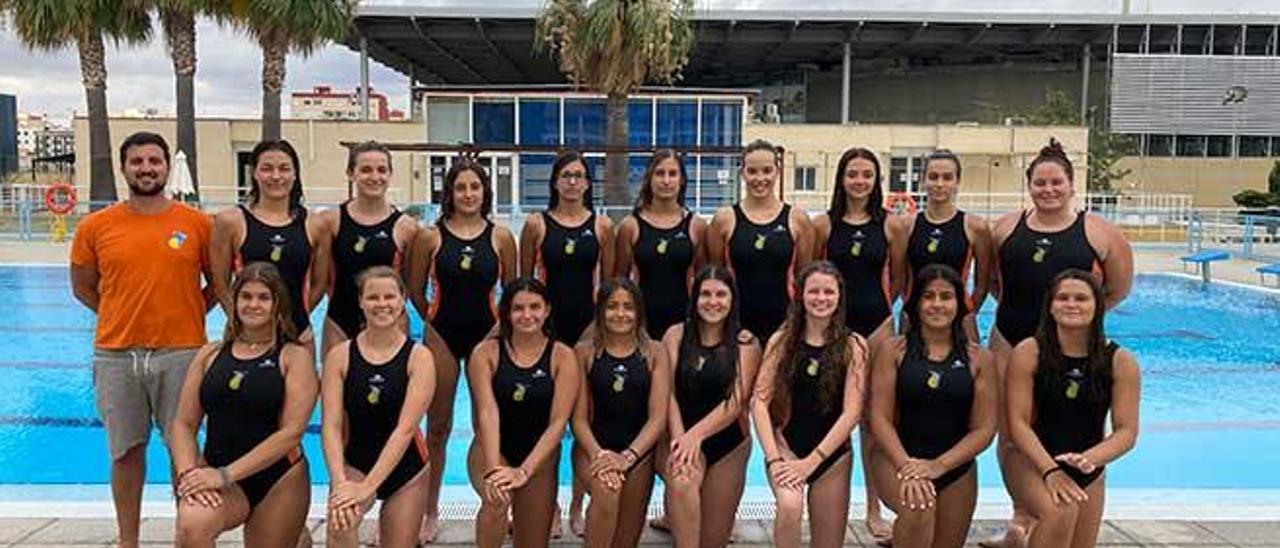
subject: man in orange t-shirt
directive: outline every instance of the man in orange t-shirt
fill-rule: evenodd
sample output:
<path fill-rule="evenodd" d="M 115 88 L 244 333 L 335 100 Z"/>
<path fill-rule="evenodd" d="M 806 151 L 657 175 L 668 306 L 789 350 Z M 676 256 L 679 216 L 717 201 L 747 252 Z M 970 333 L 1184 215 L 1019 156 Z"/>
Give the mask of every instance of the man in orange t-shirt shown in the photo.
<path fill-rule="evenodd" d="M 211 218 L 198 210 L 169 199 L 163 191 L 169 174 L 169 149 L 162 136 L 143 132 L 128 137 L 120 147 L 121 168 L 129 188 L 129 199 L 89 215 L 76 226 L 71 254 L 71 277 L 75 298 L 97 314 L 93 367 L 95 402 L 106 428 L 111 459 L 111 481 L 119 531 L 119 546 L 137 547 L 142 489 L 145 478 L 145 452 L 153 423 L 165 437 L 176 410 L 187 367 L 205 341 L 205 316 L 213 299 L 201 279 L 209 280 L 208 242 L 212 228 Z"/>

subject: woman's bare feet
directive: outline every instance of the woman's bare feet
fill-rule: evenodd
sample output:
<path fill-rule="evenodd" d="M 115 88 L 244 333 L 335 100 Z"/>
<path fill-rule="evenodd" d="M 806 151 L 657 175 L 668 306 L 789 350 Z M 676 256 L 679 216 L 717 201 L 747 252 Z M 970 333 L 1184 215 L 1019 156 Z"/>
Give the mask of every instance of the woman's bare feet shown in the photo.
<path fill-rule="evenodd" d="M 878 515 L 870 515 L 866 518 L 865 523 L 866 527 L 873 537 L 876 543 L 882 545 L 888 545 L 892 537 L 892 523 Z"/>
<path fill-rule="evenodd" d="M 551 539 L 559 539 L 563 536 L 562 525 L 561 520 L 562 522 L 561 508 L 558 503 L 556 505 L 551 527 Z"/>
<path fill-rule="evenodd" d="M 438 515 L 424 515 L 419 533 L 419 544 L 433 544 L 439 530 L 439 519 Z"/>
<path fill-rule="evenodd" d="M 663 532 L 670 533 L 670 527 L 667 521 L 667 516 L 663 514 L 649 520 L 649 526 L 655 529 Z"/>
<path fill-rule="evenodd" d="M 986 548 L 1027 548 L 1028 534 L 1021 526 L 1009 523 L 1003 535 L 990 538 L 979 542 L 979 546 Z"/>

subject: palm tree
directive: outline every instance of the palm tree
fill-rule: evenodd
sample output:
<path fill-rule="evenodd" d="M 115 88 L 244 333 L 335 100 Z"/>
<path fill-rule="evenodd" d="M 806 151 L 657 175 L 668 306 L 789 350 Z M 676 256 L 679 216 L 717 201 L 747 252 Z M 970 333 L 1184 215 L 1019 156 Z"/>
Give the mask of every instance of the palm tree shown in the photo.
<path fill-rule="evenodd" d="M 176 103 L 177 149 L 185 152 L 194 190 L 199 196 L 199 181 L 197 165 L 196 134 L 194 100 L 194 78 L 197 66 L 195 18 L 200 13 L 216 13 L 224 3 L 216 0 L 151 0 L 158 13 L 164 32 L 166 47 L 174 66 Z"/>
<path fill-rule="evenodd" d="M 112 161 L 106 95 L 105 37 L 117 42 L 142 43 L 149 38 L 151 27 L 147 13 L 131 2 L 104 0 L 0 0 L 0 10 L 9 13 L 20 41 L 29 49 L 55 51 L 74 43 L 78 50 L 82 79 L 86 94 L 90 140 L 90 198 L 92 202 L 116 201 L 117 197 Z"/>
<path fill-rule="evenodd" d="M 262 72 L 263 101 L 262 106 L 262 140 L 279 139 L 281 134 L 281 94 L 286 74 L 286 55 L 295 52 L 307 56 L 331 41 L 343 39 L 348 31 L 358 0 L 295 0 L 284 2 L 277 0 L 237 0 L 233 11 L 244 28 L 258 41 L 263 53 Z"/>
<path fill-rule="evenodd" d="M 549 0 L 537 20 L 535 46 L 558 55 L 559 67 L 574 83 L 605 94 L 607 98 L 605 206 L 625 206 L 631 202 L 627 184 L 628 95 L 647 82 L 670 83 L 677 79 L 688 60 L 693 41 L 693 31 L 689 20 L 693 9 L 694 0 Z"/>

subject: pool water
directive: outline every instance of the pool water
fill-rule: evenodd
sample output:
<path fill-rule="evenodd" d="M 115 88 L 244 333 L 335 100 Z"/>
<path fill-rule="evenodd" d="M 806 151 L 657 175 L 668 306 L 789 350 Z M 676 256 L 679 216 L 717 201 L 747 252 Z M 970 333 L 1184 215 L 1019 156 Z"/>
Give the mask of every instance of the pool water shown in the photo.
<path fill-rule="evenodd" d="M 1131 296 L 1107 318 L 1109 335 L 1136 354 L 1143 371 L 1141 429 L 1137 448 L 1108 469 L 1110 486 L 1144 488 L 1280 488 L 1280 474 L 1265 472 L 1280 469 L 1280 400 L 1273 391 L 1280 383 L 1280 295 L 1220 284 L 1208 286 L 1178 276 L 1138 275 Z M 66 268 L 44 266 L 0 266 L 0 433 L 0 484 L 103 484 L 109 482 L 105 434 L 94 407 L 90 363 L 95 316 L 72 298 Z M 465 381 L 460 385 L 444 483 L 466 486 L 465 455 L 473 436 Z M 318 433 L 318 409 L 304 443 L 314 483 L 327 482 Z M 148 482 L 167 483 L 167 455 L 156 434 L 148 449 Z M 992 487 L 1001 485 L 993 450 L 989 449 L 979 459 L 980 483 Z M 757 447 L 748 472 L 749 485 L 766 485 L 761 456 Z M 225 321 L 219 310 L 209 315 L 209 337 L 217 338 Z M 989 301 L 978 317 L 984 333 L 993 320 L 993 304 Z M 568 440 L 562 453 L 561 483 L 568 483 Z M 313 314 L 313 323 L 323 320 L 323 306 Z M 420 337 L 421 324 L 414 319 L 413 332 Z M 855 473 L 855 483 L 863 483 L 860 470 Z"/>

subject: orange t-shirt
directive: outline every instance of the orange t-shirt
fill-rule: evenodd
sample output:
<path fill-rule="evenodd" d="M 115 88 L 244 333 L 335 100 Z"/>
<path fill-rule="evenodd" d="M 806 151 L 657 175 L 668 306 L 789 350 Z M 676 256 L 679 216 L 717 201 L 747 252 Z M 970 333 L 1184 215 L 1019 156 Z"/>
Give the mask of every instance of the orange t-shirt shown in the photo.
<path fill-rule="evenodd" d="M 70 259 L 73 266 L 95 266 L 99 275 L 99 299 L 95 346 L 102 349 L 149 348 L 192 348 L 205 344 L 205 317 L 207 310 L 202 292 L 202 272 L 208 268 L 208 247 L 212 226 L 212 219 L 202 212 L 184 204 L 176 202 L 164 212 L 152 215 L 134 213 L 126 203 L 116 204 L 88 216 L 76 226 Z"/>

